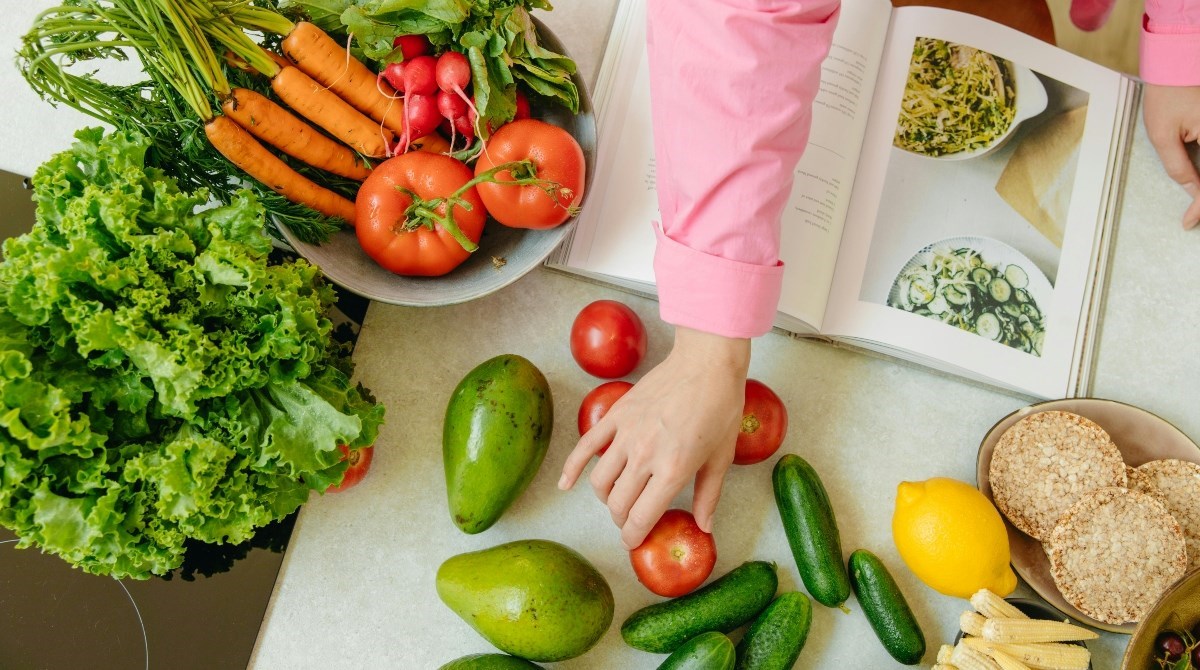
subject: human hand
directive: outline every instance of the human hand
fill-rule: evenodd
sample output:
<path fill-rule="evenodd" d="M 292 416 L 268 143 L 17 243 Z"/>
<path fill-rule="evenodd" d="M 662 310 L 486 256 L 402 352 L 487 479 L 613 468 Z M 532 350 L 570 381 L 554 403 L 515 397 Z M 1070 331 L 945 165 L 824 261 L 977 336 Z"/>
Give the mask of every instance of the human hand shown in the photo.
<path fill-rule="evenodd" d="M 1148 135 L 1170 177 L 1182 186 L 1193 199 L 1183 216 L 1182 223 L 1185 229 L 1194 228 L 1200 221 L 1200 177 L 1186 149 L 1187 144 L 1200 140 L 1200 86 L 1166 86 L 1146 84 L 1144 96 L 1144 117 Z"/>
<path fill-rule="evenodd" d="M 709 533 L 724 477 L 732 461 L 744 403 L 744 390 L 750 355 L 750 340 L 729 338 L 684 328 L 677 328 L 674 346 L 669 356 L 632 387 L 578 443 L 566 460 L 558 488 L 571 489 L 592 457 L 611 440 L 611 444 L 593 468 L 589 480 L 598 498 L 607 505 L 627 549 L 637 548 L 670 505 L 675 495 L 694 477 L 693 513 L 700 528 Z"/>

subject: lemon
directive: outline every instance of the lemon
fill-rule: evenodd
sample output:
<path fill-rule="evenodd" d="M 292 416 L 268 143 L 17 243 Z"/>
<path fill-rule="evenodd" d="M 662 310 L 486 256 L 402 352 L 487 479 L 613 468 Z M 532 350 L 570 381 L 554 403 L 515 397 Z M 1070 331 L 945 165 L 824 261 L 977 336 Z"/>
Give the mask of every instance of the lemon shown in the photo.
<path fill-rule="evenodd" d="M 1010 549 L 1004 524 L 996 508 L 981 492 L 971 485 L 950 478 L 934 478 L 923 482 L 903 482 L 899 484 L 892 524 L 893 539 L 901 558 L 918 578 L 933 589 L 946 595 L 968 598 L 981 588 L 987 588 L 1002 597 L 1015 590 L 1016 577 L 1010 567 Z"/>

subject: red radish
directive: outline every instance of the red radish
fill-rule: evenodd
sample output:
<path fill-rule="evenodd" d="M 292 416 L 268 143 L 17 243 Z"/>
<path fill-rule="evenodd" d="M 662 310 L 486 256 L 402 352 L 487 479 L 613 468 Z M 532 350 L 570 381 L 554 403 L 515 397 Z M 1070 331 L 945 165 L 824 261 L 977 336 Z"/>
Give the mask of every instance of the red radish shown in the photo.
<path fill-rule="evenodd" d="M 410 94 L 431 95 L 437 90 L 437 83 L 435 72 L 437 60 L 430 56 L 418 56 L 403 63 L 402 78 L 403 86 L 401 90 L 406 96 Z"/>
<path fill-rule="evenodd" d="M 474 137 L 474 120 L 478 115 L 475 105 L 465 92 L 465 88 L 471 83 L 471 71 L 469 62 L 466 56 L 458 52 L 452 51 L 446 51 L 437 60 L 435 76 L 437 86 L 440 90 L 458 95 L 466 104 L 472 115 L 470 138 Z M 457 130 L 459 124 L 455 120 L 455 126 Z"/>
<path fill-rule="evenodd" d="M 407 150 L 407 146 L 417 139 L 423 137 L 436 129 L 440 120 L 437 104 L 434 96 L 411 93 L 405 96 L 406 136 L 400 140 L 406 143 L 400 150 L 401 154 Z"/>
<path fill-rule="evenodd" d="M 531 115 L 529 102 L 527 97 L 518 89 L 516 92 L 516 110 L 514 120 L 520 120 L 530 118 Z"/>
<path fill-rule="evenodd" d="M 437 94 L 437 104 L 438 110 L 444 120 L 449 123 L 449 131 L 451 146 L 454 144 L 457 136 L 457 129 L 454 124 L 455 120 L 465 115 L 468 110 L 465 102 L 454 93 L 440 90 Z"/>
<path fill-rule="evenodd" d="M 403 80 L 403 63 L 390 63 L 385 68 L 381 75 L 395 90 L 403 92 L 404 83 Z"/>
<path fill-rule="evenodd" d="M 404 60 L 407 61 L 416 57 L 428 54 L 431 49 L 431 45 L 428 39 L 425 35 L 418 34 L 416 35 L 402 35 L 395 38 L 393 42 L 393 48 L 400 48 Z"/>
<path fill-rule="evenodd" d="M 458 117 L 452 120 L 453 126 L 458 133 L 462 134 L 468 143 L 474 140 L 475 136 L 475 129 L 476 115 L 474 109 L 468 109 L 466 114 Z"/>

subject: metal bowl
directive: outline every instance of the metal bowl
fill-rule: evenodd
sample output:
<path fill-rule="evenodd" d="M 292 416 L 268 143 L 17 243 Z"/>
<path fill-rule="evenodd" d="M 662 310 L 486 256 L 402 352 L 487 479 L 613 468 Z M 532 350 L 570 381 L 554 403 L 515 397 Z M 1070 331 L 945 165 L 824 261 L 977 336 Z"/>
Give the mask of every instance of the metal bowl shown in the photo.
<path fill-rule="evenodd" d="M 548 230 L 530 230 L 509 228 L 489 219 L 479 242 L 479 249 L 460 266 L 442 277 L 407 277 L 394 274 L 381 267 L 363 252 L 353 230 L 343 230 L 323 244 L 313 245 L 302 242 L 284 225 L 279 226 L 287 242 L 304 258 L 320 268 L 327 278 L 352 292 L 373 300 L 403 306 L 437 306 L 461 303 L 485 296 L 512 283 L 541 264 L 575 226 L 574 220 Z M 580 143 L 585 159 L 584 205 L 590 191 L 595 167 L 596 129 L 590 99 L 583 81 L 577 73 L 572 77 L 580 94 L 580 112 L 576 116 L 558 105 L 532 105 L 532 116 L 567 130 Z M 562 44 L 544 24 L 535 19 L 541 41 L 548 49 L 567 55 Z"/>

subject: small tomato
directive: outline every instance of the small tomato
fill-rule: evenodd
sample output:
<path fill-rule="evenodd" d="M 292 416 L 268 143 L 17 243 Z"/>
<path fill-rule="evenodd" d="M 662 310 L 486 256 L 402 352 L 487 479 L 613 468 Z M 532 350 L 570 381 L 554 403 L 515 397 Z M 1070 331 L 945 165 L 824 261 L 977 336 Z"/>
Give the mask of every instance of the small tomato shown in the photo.
<path fill-rule="evenodd" d="M 343 460 L 350 461 L 340 484 L 330 486 L 325 493 L 336 493 L 344 491 L 358 484 L 368 472 L 373 458 L 373 446 L 351 449 L 344 445 L 337 445 L 343 454 Z"/>
<path fill-rule="evenodd" d="M 581 402 L 577 418 L 579 433 L 581 437 L 603 418 L 615 403 L 627 392 L 633 387 L 632 383 L 624 381 L 611 381 L 599 385 L 587 394 Z M 598 453 L 603 454 L 611 444 L 611 442 L 603 447 Z"/>
<path fill-rule="evenodd" d="M 772 456 L 781 446 L 787 431 L 788 417 L 786 408 L 779 396 L 763 383 L 753 379 L 747 379 L 745 389 L 745 401 L 740 429 L 736 441 L 734 463 L 742 465 L 758 463 Z"/>
<path fill-rule="evenodd" d="M 691 513 L 677 509 L 670 509 L 664 514 L 641 545 L 630 552 L 631 563 L 638 580 L 655 594 L 666 597 L 678 597 L 689 593 L 701 585 L 710 576 L 716 561 L 716 548 L 713 536 L 700 529 Z"/>
<path fill-rule="evenodd" d="M 647 339 L 645 328 L 637 314 L 627 306 L 619 302 L 610 300 L 598 300 L 584 307 L 578 314 L 573 322 L 570 337 L 571 354 L 583 370 L 597 377 L 609 379 L 619 378 L 633 371 L 646 353 Z"/>

